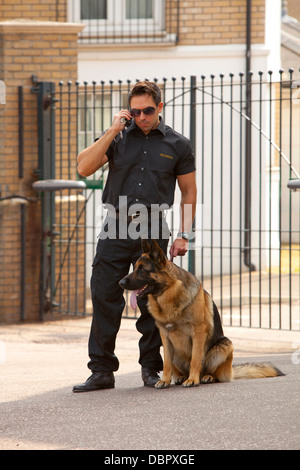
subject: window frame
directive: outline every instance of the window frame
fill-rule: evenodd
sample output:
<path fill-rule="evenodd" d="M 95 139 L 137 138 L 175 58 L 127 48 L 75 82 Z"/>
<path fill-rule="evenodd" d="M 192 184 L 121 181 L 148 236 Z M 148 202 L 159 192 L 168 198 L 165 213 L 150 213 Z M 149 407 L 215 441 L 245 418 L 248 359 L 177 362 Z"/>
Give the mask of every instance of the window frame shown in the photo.
<path fill-rule="evenodd" d="M 165 31 L 165 0 L 153 0 L 153 18 L 140 18 L 126 19 L 126 0 L 107 1 L 107 19 L 96 19 L 82 20 L 80 15 L 81 9 L 81 0 L 68 0 L 68 21 L 73 22 L 77 22 L 86 24 L 86 28 L 81 32 L 81 37 L 89 36 L 100 37 L 114 36 L 131 37 L 132 40 L 136 36 L 137 41 L 142 37 L 153 36 L 153 34 L 159 34 Z"/>

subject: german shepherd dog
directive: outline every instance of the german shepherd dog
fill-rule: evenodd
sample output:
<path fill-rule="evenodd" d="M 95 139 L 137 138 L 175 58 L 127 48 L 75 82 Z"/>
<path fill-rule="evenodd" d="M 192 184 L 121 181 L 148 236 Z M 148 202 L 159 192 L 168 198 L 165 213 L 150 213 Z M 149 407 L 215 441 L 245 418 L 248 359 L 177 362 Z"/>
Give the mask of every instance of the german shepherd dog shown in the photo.
<path fill-rule="evenodd" d="M 226 382 L 236 379 L 248 379 L 280 376 L 285 375 L 271 364 L 245 364 L 237 366 L 232 366 L 233 354 L 233 344 L 223 333 L 220 316 L 217 308 L 210 296 L 203 288 L 199 280 L 193 275 L 169 261 L 155 240 L 142 240 L 142 247 L 143 253 L 136 263 L 133 272 L 123 278 L 120 282 L 120 286 L 125 289 L 134 291 L 133 295 L 140 299 L 148 295 L 148 308 L 153 317 L 160 332 L 164 353 L 164 364 L 162 378 L 154 386 L 159 389 L 169 387 L 173 378 L 175 384 L 186 387 L 197 386 L 201 383 Z"/>

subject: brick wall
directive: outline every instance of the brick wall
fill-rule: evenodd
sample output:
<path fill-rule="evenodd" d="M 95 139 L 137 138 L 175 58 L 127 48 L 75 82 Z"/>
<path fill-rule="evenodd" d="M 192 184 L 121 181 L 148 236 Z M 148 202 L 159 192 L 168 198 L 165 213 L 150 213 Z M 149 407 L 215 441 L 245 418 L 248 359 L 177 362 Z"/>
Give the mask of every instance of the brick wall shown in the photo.
<path fill-rule="evenodd" d="M 35 73 L 40 81 L 77 80 L 77 34 L 83 27 L 71 24 L 29 21 L 9 21 L 0 23 L 1 64 L 0 69 L 0 80 L 4 80 L 6 87 L 6 104 L 0 106 L 0 142 L 1 148 L 0 171 L 0 227 L 0 321 L 18 321 L 20 317 L 21 251 L 20 216 L 20 200 L 2 199 L 16 194 L 34 199 L 36 195 L 32 189 L 32 183 L 36 178 L 35 171 L 38 165 L 37 118 L 37 96 L 31 92 L 31 76 Z M 25 292 L 26 307 L 25 316 L 26 320 L 37 320 L 39 310 L 39 301 L 40 221 L 40 202 L 28 202 L 26 206 L 26 219 L 25 228 L 26 232 L 25 265 L 26 269 Z M 18 164 L 19 145 L 18 132 L 19 111 L 18 106 L 18 85 L 23 86 L 24 94 L 24 173 L 22 178 L 19 177 Z M 76 148 L 67 148 L 74 156 L 74 163 L 70 172 L 75 177 L 76 159 Z"/>
<path fill-rule="evenodd" d="M 14 322 L 20 320 L 21 308 L 20 300 L 21 284 L 20 272 L 21 260 L 21 243 L 20 204 L 14 204 L 9 201 L 5 202 L 0 202 L 0 258 L 1 262 L 0 277 L 0 322 L 7 321 Z M 17 271 L 16 267 L 20 268 Z"/>
<path fill-rule="evenodd" d="M 29 19 L 33 19 L 43 21 L 67 21 L 67 0 L 13 0 L 1 0 L 0 5 L 1 20 L 9 20 L 18 18 Z"/>
<path fill-rule="evenodd" d="M 289 0 L 287 1 L 288 15 L 290 16 L 297 19 L 299 22 L 300 20 L 300 4 L 299 0 Z"/>
<path fill-rule="evenodd" d="M 180 0 L 180 22 L 179 29 L 180 45 L 201 45 L 220 44 L 245 43 L 246 37 L 246 0 L 215 0 L 211 1 L 197 0 Z M 27 19 L 37 19 L 48 21 L 67 21 L 67 0 L 43 0 L 42 4 L 39 0 L 17 0 L 13 2 L 10 0 L 2 0 L 0 7 L 0 13 L 4 19 L 24 18 Z M 252 34 L 252 39 L 253 43 L 264 43 L 265 27 L 264 29 L 265 17 L 265 0 L 252 0 L 252 17 L 253 15 Z M 176 22 L 177 1 L 173 0 L 166 0 L 166 19 Z"/>
<path fill-rule="evenodd" d="M 246 43 L 246 0 L 216 0 L 210 1 L 188 0 L 182 0 L 180 3 L 180 39 L 179 44 L 184 45 L 198 45 Z M 253 0 L 252 3 L 252 43 L 263 43 L 265 34 L 265 0 Z"/>

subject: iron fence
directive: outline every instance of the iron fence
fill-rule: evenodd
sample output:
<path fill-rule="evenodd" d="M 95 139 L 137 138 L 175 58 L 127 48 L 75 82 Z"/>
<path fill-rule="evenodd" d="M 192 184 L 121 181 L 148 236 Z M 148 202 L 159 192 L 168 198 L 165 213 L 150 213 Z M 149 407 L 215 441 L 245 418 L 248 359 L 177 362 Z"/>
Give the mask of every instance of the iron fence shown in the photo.
<path fill-rule="evenodd" d="M 300 267 L 299 192 L 290 191 L 287 187 L 289 180 L 299 177 L 300 144 L 299 139 L 300 110 L 299 91 L 291 70 L 286 77 L 281 70 L 275 80 L 274 73 L 251 75 L 248 81 L 243 74 L 156 80 L 162 91 L 164 106 L 162 116 L 168 125 L 190 138 L 195 150 L 197 171 L 198 205 L 195 222 L 193 244 L 188 256 L 174 261 L 195 272 L 218 305 L 225 325 L 298 330 L 300 317 L 299 295 L 300 291 Z M 101 197 L 108 170 L 104 168 L 86 180 L 87 188 L 82 194 L 63 191 L 56 194 L 56 212 L 52 250 L 55 250 L 54 274 L 51 291 L 60 312 L 79 315 L 91 312 L 89 285 L 91 266 L 104 213 Z M 56 151 L 56 178 L 76 178 L 76 155 L 87 146 L 109 126 L 115 113 L 127 106 L 127 95 L 134 82 L 121 80 L 117 82 L 61 83 L 55 89 Z M 177 205 L 181 197 L 177 191 L 173 210 L 167 215 L 173 239 L 178 227 Z M 135 318 L 138 314 L 127 305 L 124 315 Z"/>

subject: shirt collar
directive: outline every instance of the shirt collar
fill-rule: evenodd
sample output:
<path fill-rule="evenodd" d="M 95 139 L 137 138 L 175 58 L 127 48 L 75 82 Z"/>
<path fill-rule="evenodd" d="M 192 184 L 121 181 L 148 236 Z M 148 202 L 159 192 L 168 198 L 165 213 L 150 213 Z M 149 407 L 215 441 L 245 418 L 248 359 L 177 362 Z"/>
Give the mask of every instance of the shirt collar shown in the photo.
<path fill-rule="evenodd" d="M 159 124 L 156 129 L 153 129 L 150 133 L 158 130 L 160 132 L 165 136 L 166 134 L 166 127 L 163 119 L 160 115 L 159 117 Z M 142 134 L 142 132 L 138 127 L 135 122 L 133 118 L 132 121 L 129 127 L 127 128 L 127 132 L 129 132 L 133 130 L 137 130 L 141 132 Z"/>

